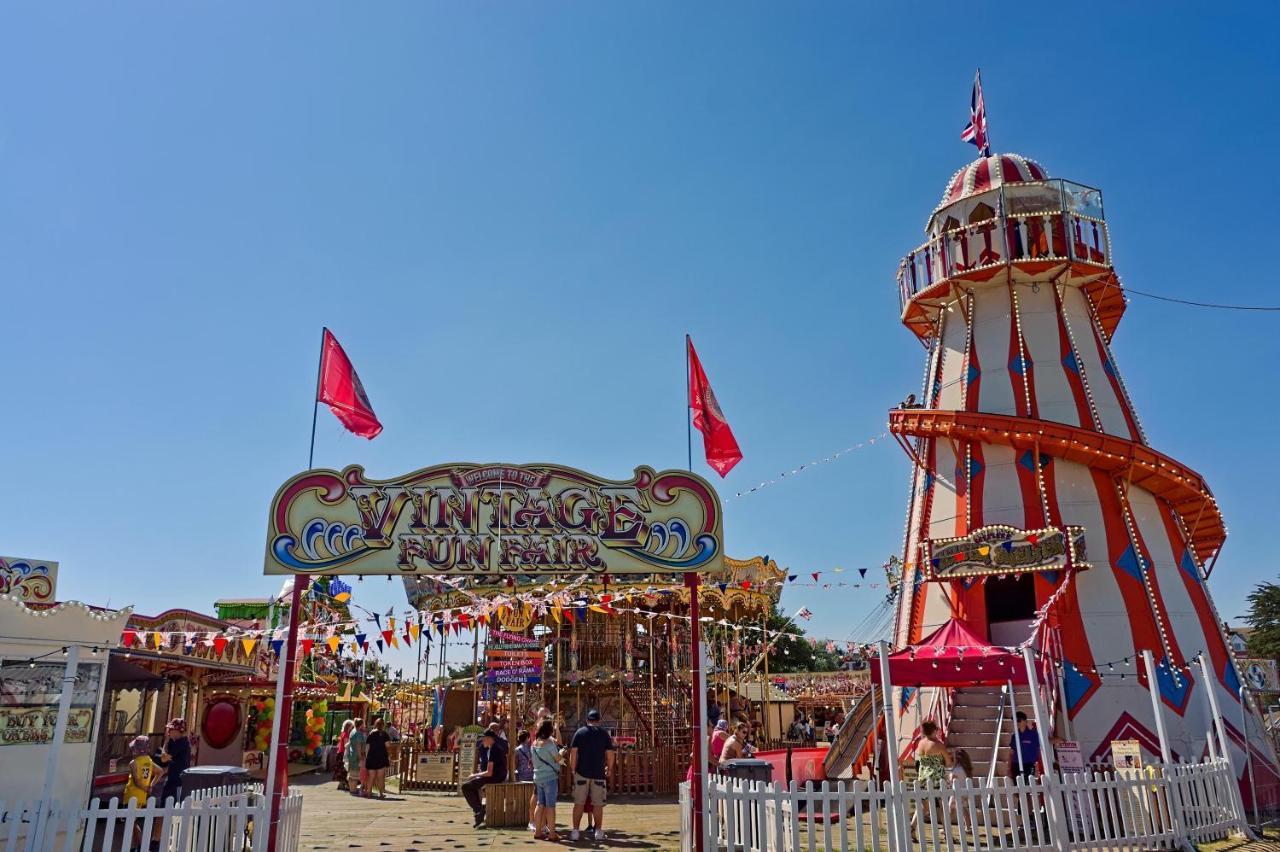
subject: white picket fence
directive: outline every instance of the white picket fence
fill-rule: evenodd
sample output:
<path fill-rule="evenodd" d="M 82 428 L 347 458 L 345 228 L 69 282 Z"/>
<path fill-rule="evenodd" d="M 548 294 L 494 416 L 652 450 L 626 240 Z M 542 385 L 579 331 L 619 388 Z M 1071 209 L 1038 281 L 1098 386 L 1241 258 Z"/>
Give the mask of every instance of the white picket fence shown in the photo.
<path fill-rule="evenodd" d="M 120 852 L 141 846 L 145 851 L 154 840 L 164 852 L 266 852 L 271 803 L 257 790 L 240 787 L 198 791 L 175 803 L 171 798 L 161 805 L 151 798 L 143 808 L 130 801 L 124 806 L 114 797 L 107 802 L 94 798 L 87 807 L 55 802 L 51 808 L 43 808 L 41 802 L 0 802 L 0 839 L 4 852 Z M 297 851 L 303 796 L 293 793 L 282 799 L 276 849 L 280 852 Z M 43 832 L 36 831 L 42 812 L 45 820 Z"/>
<path fill-rule="evenodd" d="M 1013 849 L 1046 852 L 1093 849 L 1170 849 L 1247 832 L 1235 782 L 1228 763 L 1217 762 L 1124 772 L 1074 774 L 1056 779 L 965 781 L 956 787 L 901 782 L 897 784 L 853 781 L 799 787 L 714 777 L 708 792 L 708 830 L 712 848 L 748 852 L 880 852 L 988 852 Z M 692 834 L 691 804 L 686 783 L 681 790 L 682 833 L 688 850 Z"/>

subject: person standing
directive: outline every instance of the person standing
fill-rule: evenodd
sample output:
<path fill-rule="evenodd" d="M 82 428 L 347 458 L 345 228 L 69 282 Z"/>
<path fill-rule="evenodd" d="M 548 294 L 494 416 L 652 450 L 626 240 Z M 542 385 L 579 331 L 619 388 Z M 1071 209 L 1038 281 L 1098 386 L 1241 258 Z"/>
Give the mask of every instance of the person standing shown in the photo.
<path fill-rule="evenodd" d="M 1036 766 L 1040 758 L 1040 744 L 1038 735 L 1034 727 L 1029 722 L 1025 713 L 1019 710 L 1016 714 L 1016 730 L 1011 737 L 1009 746 L 1010 750 L 1010 776 L 1014 778 L 1023 777 L 1028 783 L 1034 778 L 1037 772 Z"/>
<path fill-rule="evenodd" d="M 917 773 L 917 781 L 923 789 L 940 788 L 944 785 L 950 763 L 950 756 L 945 745 L 939 737 L 937 723 L 931 720 L 926 720 L 920 725 L 921 738 L 917 744 L 915 750 Z M 921 809 L 929 799 L 920 799 L 910 824 L 911 835 L 914 840 L 920 821 Z M 938 817 L 937 802 L 933 802 L 929 807 L 929 819 L 931 823 L 936 822 Z"/>
<path fill-rule="evenodd" d="M 344 756 L 347 763 L 348 773 L 348 788 L 352 795 L 360 796 L 367 793 L 366 769 L 364 770 L 364 756 L 366 737 L 364 730 L 364 720 L 356 717 L 352 731 L 349 735 Z"/>
<path fill-rule="evenodd" d="M 185 719 L 178 717 L 171 720 L 166 727 L 165 735 L 164 752 L 160 759 L 166 770 L 163 790 L 158 802 L 165 803 L 171 798 L 176 802 L 181 800 L 181 787 L 182 775 L 191 765 L 191 745 L 186 733 L 187 728 Z"/>
<path fill-rule="evenodd" d="M 608 732 L 599 727 L 601 716 L 597 709 L 590 709 L 586 717 L 586 724 L 575 733 L 570 745 L 569 765 L 573 774 L 573 826 L 569 839 L 576 842 L 580 837 L 580 826 L 583 813 L 588 802 L 593 806 L 596 829 L 593 836 L 597 840 L 603 840 L 605 836 L 603 828 L 603 810 L 607 796 L 607 780 L 613 768 L 615 757 L 613 741 Z"/>
<path fill-rule="evenodd" d="M 370 797 L 376 787 L 380 799 L 386 799 L 385 781 L 387 768 L 389 767 L 389 755 L 387 746 L 391 739 L 385 728 L 384 719 L 380 717 L 374 721 L 374 729 L 368 736 L 366 742 L 366 749 L 365 766 L 369 775 L 368 793 Z"/>
<path fill-rule="evenodd" d="M 554 736 L 555 726 L 551 718 L 544 718 L 538 727 L 532 751 L 536 806 L 533 812 L 534 835 L 556 843 L 561 839 L 556 830 L 555 813 L 562 757 L 560 748 Z"/>
<path fill-rule="evenodd" d="M 342 791 L 348 791 L 348 773 L 346 757 L 346 747 L 351 734 L 355 726 L 355 722 L 351 719 L 347 719 L 343 723 L 336 745 L 335 779 L 338 783 L 337 790 Z"/>
<path fill-rule="evenodd" d="M 717 768 L 726 742 L 730 737 L 728 720 L 721 719 L 716 723 L 715 728 L 710 738 L 708 749 L 709 767 L 713 771 Z"/>
<path fill-rule="evenodd" d="M 464 798 L 473 811 L 475 828 L 483 827 L 485 818 L 485 808 L 481 800 L 483 787 L 489 784 L 504 782 L 507 777 L 507 745 L 493 730 L 486 730 L 482 736 L 482 745 L 484 752 L 482 770 L 469 776 L 461 786 Z"/>

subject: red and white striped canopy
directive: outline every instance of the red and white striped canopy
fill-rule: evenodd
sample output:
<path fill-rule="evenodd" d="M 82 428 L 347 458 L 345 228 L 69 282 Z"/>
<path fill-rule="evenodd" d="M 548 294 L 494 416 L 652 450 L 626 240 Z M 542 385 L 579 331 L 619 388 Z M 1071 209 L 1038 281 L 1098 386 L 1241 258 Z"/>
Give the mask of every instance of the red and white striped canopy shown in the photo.
<path fill-rule="evenodd" d="M 1046 170 L 1034 161 L 1017 154 L 998 154 L 977 159 L 955 173 L 948 183 L 938 207 L 934 212 L 963 198 L 997 188 L 1007 183 L 1048 180 L 1049 176 Z"/>

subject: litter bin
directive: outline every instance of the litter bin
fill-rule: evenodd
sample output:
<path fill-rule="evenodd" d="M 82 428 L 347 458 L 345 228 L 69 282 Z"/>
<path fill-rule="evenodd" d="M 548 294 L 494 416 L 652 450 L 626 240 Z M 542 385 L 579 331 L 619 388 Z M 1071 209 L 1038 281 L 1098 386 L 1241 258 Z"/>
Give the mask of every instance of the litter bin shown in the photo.
<path fill-rule="evenodd" d="M 192 766 L 181 775 L 181 795 L 185 801 L 203 791 L 222 788 L 240 801 L 229 810 L 221 797 L 203 804 L 189 803 L 200 809 L 193 811 L 192 816 L 197 820 L 194 837 L 207 837 L 207 846 L 198 841 L 191 849 L 203 852 L 225 849 L 251 848 L 254 829 L 252 811 L 238 810 L 247 806 L 255 807 L 261 804 L 260 794 L 249 788 L 251 777 L 241 766 Z"/>
<path fill-rule="evenodd" d="M 189 768 L 183 772 L 180 783 L 182 796 L 184 799 L 194 792 L 222 787 L 230 788 L 235 792 L 244 791 L 251 780 L 249 772 L 243 767 L 228 765 L 226 766 L 202 766 Z"/>
<path fill-rule="evenodd" d="M 715 816 L 722 836 L 720 840 L 729 850 L 756 848 L 757 839 L 770 836 L 763 800 L 752 796 L 736 800 L 725 800 Z M 772 766 L 768 761 L 751 758 L 739 758 L 720 763 L 719 772 L 724 777 L 746 782 L 770 783 L 772 779 Z"/>
<path fill-rule="evenodd" d="M 767 783 L 772 782 L 772 764 L 766 760 L 751 758 L 740 758 L 730 760 L 720 764 L 719 771 L 724 776 L 737 779 Z"/>

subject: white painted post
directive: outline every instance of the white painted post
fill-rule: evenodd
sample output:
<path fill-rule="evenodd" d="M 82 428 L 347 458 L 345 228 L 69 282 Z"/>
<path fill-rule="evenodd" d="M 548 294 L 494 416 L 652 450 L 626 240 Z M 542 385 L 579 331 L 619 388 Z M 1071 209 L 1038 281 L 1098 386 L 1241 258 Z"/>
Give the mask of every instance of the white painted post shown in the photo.
<path fill-rule="evenodd" d="M 892 688 L 890 676 L 887 645 L 883 640 L 877 643 L 882 688 L 883 710 L 885 721 L 885 729 L 886 751 L 890 783 L 895 784 L 899 782 L 898 760 L 899 752 L 892 700 Z"/>
<path fill-rule="evenodd" d="M 1230 788 L 1244 834 L 1251 840 L 1257 839 L 1247 822 L 1239 785 L 1239 777 L 1235 771 L 1220 709 L 1215 692 L 1216 683 L 1203 653 L 1197 657 L 1203 678 L 1203 682 L 1212 712 L 1215 729 L 1222 749 L 1222 756 L 1230 771 Z"/>
<path fill-rule="evenodd" d="M 1153 656 L 1150 650 L 1143 650 L 1141 654 L 1148 677 L 1148 688 L 1159 741 L 1162 762 L 1168 767 L 1172 766 L 1172 759 L 1162 712 L 1158 683 Z"/>
<path fill-rule="evenodd" d="M 890 849 L 905 849 L 909 848 L 906 806 L 899 780 L 899 772 L 898 761 L 900 756 L 892 697 L 893 693 L 888 656 L 888 645 L 883 640 L 877 643 L 885 724 L 885 753 L 888 766 L 891 792 L 886 801 L 896 841 L 891 837 Z"/>
<path fill-rule="evenodd" d="M 1174 767 L 1163 714 L 1153 655 L 1149 649 L 1141 652 L 1148 679 L 1148 688 L 1157 730 L 1166 785 L 1166 792 L 1174 830 L 1180 840 L 1183 838 L 1183 821 L 1181 809 L 1181 795 L 1172 774 Z"/>
<path fill-rule="evenodd" d="M 1044 787 L 1044 799 L 1051 836 L 1056 848 L 1064 851 L 1068 848 L 1066 824 L 1060 812 L 1059 805 L 1057 776 L 1052 769 L 1054 756 L 1048 737 L 1043 708 L 1040 700 L 1036 670 L 1032 650 L 1028 647 L 1022 647 L 1022 654 L 1029 685 L 1029 694 L 1036 725 L 1037 734 L 1040 744 L 1041 757 L 1045 770 L 1042 780 Z"/>
<path fill-rule="evenodd" d="M 80 645 L 73 644 L 68 647 L 54 732 L 49 743 L 44 782 L 34 833 L 35 842 L 32 849 L 45 849 L 45 832 L 52 818 L 53 796 L 61 755 L 69 720 L 69 712 L 79 665 Z M 101 674 L 105 680 L 105 671 Z M 74 801 L 72 806 L 79 806 Z"/>
<path fill-rule="evenodd" d="M 703 816 L 699 824 L 702 829 L 703 836 L 702 843 L 694 846 L 697 851 L 714 848 L 713 822 L 709 811 L 710 791 L 709 761 L 707 751 L 709 744 L 706 732 L 706 712 L 705 703 L 707 692 L 705 648 L 705 641 L 699 632 L 696 652 L 697 656 L 695 672 L 695 688 L 703 699 L 696 705 L 700 708 L 693 733 L 701 744 L 701 750 L 694 752 L 701 757 L 697 768 L 700 778 L 700 796 L 701 800 L 698 804 Z M 695 595 L 699 592 L 695 586 L 690 593 Z"/>

